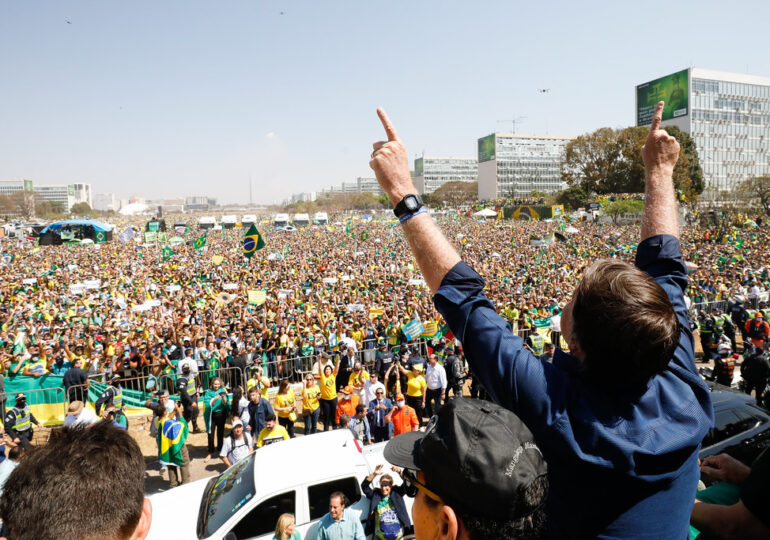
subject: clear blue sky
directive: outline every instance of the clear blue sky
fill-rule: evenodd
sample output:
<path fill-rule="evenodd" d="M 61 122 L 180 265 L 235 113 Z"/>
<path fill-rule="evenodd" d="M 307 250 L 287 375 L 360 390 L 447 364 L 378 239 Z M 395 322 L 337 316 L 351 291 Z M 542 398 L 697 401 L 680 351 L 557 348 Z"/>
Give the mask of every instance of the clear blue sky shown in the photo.
<path fill-rule="evenodd" d="M 248 176 L 253 177 L 255 202 L 275 202 L 295 192 L 316 190 L 371 174 L 368 164 L 371 142 L 384 137 L 374 111 L 384 105 L 413 158 L 416 154 L 475 156 L 477 138 L 494 131 L 510 131 L 510 118 L 524 117 L 517 132 L 578 135 L 602 126 L 623 127 L 634 122 L 634 85 L 689 66 L 770 76 L 770 2 L 551 2 L 420 0 L 377 2 L 369 0 L 131 1 L 0 1 L 0 178 L 23 177 L 38 183 L 91 182 L 95 191 L 159 197 L 205 194 L 226 202 L 248 201 Z"/>

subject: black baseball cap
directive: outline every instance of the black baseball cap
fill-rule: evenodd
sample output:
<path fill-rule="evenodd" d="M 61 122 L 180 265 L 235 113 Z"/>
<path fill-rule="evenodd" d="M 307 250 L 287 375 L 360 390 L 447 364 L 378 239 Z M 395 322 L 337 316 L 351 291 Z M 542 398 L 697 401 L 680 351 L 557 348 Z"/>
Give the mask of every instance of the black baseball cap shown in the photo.
<path fill-rule="evenodd" d="M 411 432 L 399 435 L 388 442 L 384 450 L 384 457 L 391 464 L 408 469 L 424 471 L 427 486 L 452 507 L 464 509 L 473 515 L 506 520 L 521 518 L 531 513 L 545 501 L 548 492 L 543 494 L 542 500 L 526 502 L 525 491 L 536 480 L 547 475 L 546 462 L 530 431 L 514 413 L 490 402 L 476 399 L 456 398 L 442 407 L 437 415 L 433 417 L 424 432 Z"/>

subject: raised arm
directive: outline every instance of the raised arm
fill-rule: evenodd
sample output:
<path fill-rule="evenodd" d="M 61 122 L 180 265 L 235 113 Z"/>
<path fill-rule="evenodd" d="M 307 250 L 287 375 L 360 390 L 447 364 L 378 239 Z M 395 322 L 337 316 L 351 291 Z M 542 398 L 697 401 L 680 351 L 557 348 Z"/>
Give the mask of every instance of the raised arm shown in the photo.
<path fill-rule="evenodd" d="M 680 147 L 676 139 L 660 128 L 664 104 L 661 100 L 656 107 L 652 121 L 650 132 L 642 149 L 642 156 L 645 168 L 645 205 L 641 231 L 641 240 L 660 234 L 665 234 L 679 237 L 677 206 L 673 184 L 673 174 L 675 165 L 678 159 Z"/>
<path fill-rule="evenodd" d="M 434 294 L 438 289 L 444 276 L 460 259 L 458 253 L 433 221 L 428 212 L 416 216 L 403 223 L 402 227 L 425 280 Z M 374 151 L 370 163 L 380 185 L 395 207 L 407 194 L 418 194 L 410 175 L 406 150 L 384 110 L 380 108 L 377 112 L 387 135 L 387 141 L 378 141 L 373 144 Z"/>

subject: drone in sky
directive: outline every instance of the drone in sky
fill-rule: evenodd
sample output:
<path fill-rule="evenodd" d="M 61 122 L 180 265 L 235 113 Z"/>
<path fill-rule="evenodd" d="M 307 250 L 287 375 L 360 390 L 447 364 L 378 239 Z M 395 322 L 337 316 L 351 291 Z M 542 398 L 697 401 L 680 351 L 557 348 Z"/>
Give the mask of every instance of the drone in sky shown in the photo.
<path fill-rule="evenodd" d="M 538 89 L 538 92 L 544 94 L 548 93 L 550 90 L 550 88 L 541 88 L 543 89 Z"/>

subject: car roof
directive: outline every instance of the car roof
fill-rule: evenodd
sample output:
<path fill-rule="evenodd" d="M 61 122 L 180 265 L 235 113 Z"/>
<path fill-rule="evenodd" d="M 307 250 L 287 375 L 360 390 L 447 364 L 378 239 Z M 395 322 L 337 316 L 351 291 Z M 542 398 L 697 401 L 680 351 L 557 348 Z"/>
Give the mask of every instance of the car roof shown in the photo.
<path fill-rule="evenodd" d="M 367 468 L 367 463 L 351 432 L 347 429 L 340 429 L 278 442 L 256 450 L 254 471 L 257 494 L 268 494 L 280 489 L 288 489 L 294 486 L 309 484 L 331 478 L 355 475 L 356 467 Z"/>
<path fill-rule="evenodd" d="M 712 388 L 711 395 L 713 405 L 715 409 L 724 409 L 724 408 L 740 406 L 754 403 L 754 399 L 745 394 L 729 390 L 724 390 Z"/>

